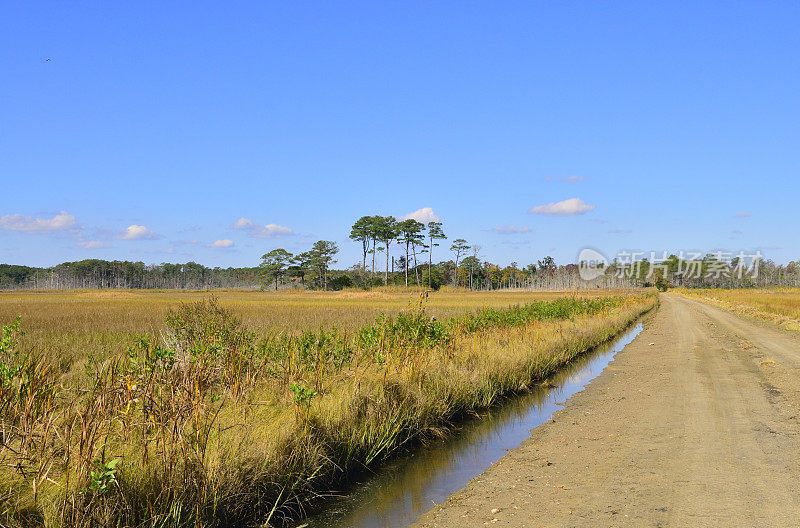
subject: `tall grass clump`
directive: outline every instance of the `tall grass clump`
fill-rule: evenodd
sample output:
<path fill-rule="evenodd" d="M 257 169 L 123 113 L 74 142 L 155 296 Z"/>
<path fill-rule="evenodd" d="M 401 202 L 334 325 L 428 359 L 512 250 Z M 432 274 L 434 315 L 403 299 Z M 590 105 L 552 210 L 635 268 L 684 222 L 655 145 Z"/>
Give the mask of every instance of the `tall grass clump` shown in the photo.
<path fill-rule="evenodd" d="M 181 305 L 167 313 L 164 332 L 135 339 L 124 353 L 86 358 L 81 379 L 63 376 L 70 366 L 54 364 L 46 350 L 26 348 L 19 319 L 4 327 L 0 353 L 0 464 L 0 520 L 11 525 L 67 527 L 121 526 L 158 527 L 279 525 L 290 519 L 297 519 L 318 497 L 341 486 L 351 475 L 392 455 L 400 449 L 442 435 L 462 415 L 479 411 L 547 376 L 578 355 L 614 336 L 658 301 L 649 294 L 540 301 L 501 309 L 486 309 L 440 321 L 427 315 L 421 302 L 395 315 L 384 315 L 358 329 L 324 328 L 293 333 L 279 331 L 255 334 L 214 299 Z"/>

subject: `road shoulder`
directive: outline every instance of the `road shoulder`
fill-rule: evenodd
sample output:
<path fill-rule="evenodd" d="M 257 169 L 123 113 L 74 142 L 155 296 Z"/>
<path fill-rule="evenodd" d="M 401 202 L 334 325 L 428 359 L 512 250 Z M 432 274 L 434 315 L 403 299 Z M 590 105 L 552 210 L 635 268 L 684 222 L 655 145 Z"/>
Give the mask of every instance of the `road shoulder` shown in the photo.
<path fill-rule="evenodd" d="M 431 528 L 490 524 L 500 526 L 740 526 L 741 522 L 775 526 L 791 526 L 800 503 L 798 467 L 794 459 L 798 450 L 798 427 L 795 410 L 799 395 L 785 392 L 800 386 L 795 366 L 784 364 L 800 357 L 792 341 L 768 329 L 725 318 L 715 312 L 667 295 L 659 310 L 647 320 L 643 331 L 586 390 L 574 396 L 548 423 L 534 430 L 529 440 L 422 517 L 415 526 Z M 774 354 L 774 363 L 763 362 Z"/>

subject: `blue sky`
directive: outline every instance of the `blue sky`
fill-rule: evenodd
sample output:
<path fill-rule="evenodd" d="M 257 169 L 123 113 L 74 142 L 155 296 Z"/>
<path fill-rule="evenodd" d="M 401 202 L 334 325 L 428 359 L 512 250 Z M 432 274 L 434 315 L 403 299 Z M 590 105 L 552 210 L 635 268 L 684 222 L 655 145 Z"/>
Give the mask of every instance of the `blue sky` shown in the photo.
<path fill-rule="evenodd" d="M 797 259 L 800 146 L 800 4 L 789 2 L 714 3 L 694 2 L 350 2 L 117 3 L 13 2 L 5 4 L 0 29 L 0 262 L 40 265 L 85 258 L 142 260 L 151 263 L 194 260 L 212 266 L 256 265 L 262 253 L 279 246 L 302 252 L 317 238 L 340 242 L 340 266 L 359 261 L 359 245 L 346 239 L 353 220 L 364 214 L 404 215 L 426 208 L 444 222 L 445 234 L 479 244 L 490 261 L 527 263 L 551 253 L 560 262 L 573 261 L 582 247 L 616 250 L 761 250 L 779 263 Z"/>

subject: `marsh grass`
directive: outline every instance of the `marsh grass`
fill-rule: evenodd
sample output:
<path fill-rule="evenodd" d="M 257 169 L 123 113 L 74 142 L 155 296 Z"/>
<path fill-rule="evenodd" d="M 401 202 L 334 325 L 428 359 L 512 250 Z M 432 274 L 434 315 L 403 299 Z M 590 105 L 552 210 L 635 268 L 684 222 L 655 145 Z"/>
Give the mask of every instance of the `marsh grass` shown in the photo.
<path fill-rule="evenodd" d="M 165 330 L 165 316 L 176 304 L 198 302 L 213 294 L 219 305 L 237 316 L 247 328 L 257 331 L 295 332 L 322 327 L 334 327 L 353 330 L 370 323 L 381 313 L 392 315 L 408 309 L 418 301 L 420 291 L 411 289 L 391 288 L 386 290 L 325 292 L 309 291 L 264 292 L 241 290 L 190 291 L 172 290 L 0 291 L 0 321 L 11 321 L 19 315 L 23 318 L 29 344 L 39 343 L 50 350 L 57 348 L 68 354 L 77 349 L 87 350 L 97 355 L 104 351 L 124 352 L 130 342 L 142 333 L 157 333 Z M 426 312 L 431 316 L 443 319 L 486 307 L 503 308 L 511 305 L 576 295 L 568 292 L 522 292 L 518 291 L 472 292 L 444 289 L 430 294 L 426 301 Z M 580 292 L 580 297 L 625 294 L 606 290 Z"/>
<path fill-rule="evenodd" d="M 652 295 L 552 297 L 505 308 L 489 307 L 467 312 L 463 303 L 441 307 L 455 312 L 451 317 L 432 317 L 426 309 L 424 293 L 417 301 L 361 325 L 321 326 L 256 332 L 237 312 L 215 299 L 186 302 L 164 313 L 164 324 L 149 336 L 131 336 L 125 351 L 81 358 L 73 351 L 66 362 L 37 340 L 27 347 L 18 322 L 6 326 L 0 363 L 4 366 L 1 458 L 5 468 L 0 474 L 0 507 L 7 523 L 55 526 L 143 526 L 152 527 L 274 525 L 299 517 L 315 497 L 339 486 L 348 476 L 380 461 L 403 448 L 442 435 L 462 415 L 479 411 L 547 376 L 578 355 L 614 336 L 658 301 Z M 81 363 L 80 375 L 69 361 Z"/>
<path fill-rule="evenodd" d="M 674 291 L 685 296 L 707 302 L 737 313 L 772 322 L 791 330 L 800 331 L 800 288 L 761 288 L 757 289 L 679 289 Z"/>

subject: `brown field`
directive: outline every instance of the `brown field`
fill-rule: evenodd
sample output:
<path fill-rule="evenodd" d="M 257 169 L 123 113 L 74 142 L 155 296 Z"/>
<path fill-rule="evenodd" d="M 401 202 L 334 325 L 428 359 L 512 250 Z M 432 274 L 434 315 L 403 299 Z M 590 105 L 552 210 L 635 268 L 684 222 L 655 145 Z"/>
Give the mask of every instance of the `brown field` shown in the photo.
<path fill-rule="evenodd" d="M 680 289 L 675 291 L 685 296 L 707 302 L 733 312 L 763 320 L 771 321 L 788 329 L 800 331 L 800 288 L 764 288 L 760 289 Z"/>
<path fill-rule="evenodd" d="M 419 291 L 394 289 L 387 291 L 368 291 L 314 292 L 307 291 L 265 292 L 242 290 L 189 291 L 181 290 L 92 290 L 0 292 L 0 324 L 6 324 L 21 316 L 26 333 L 26 344 L 64 352 L 71 356 L 73 351 L 101 354 L 124 351 L 136 335 L 159 333 L 163 330 L 166 314 L 181 303 L 192 303 L 215 296 L 221 306 L 239 317 L 247 328 L 256 332 L 295 332 L 323 327 L 327 328 L 354 329 L 372 322 L 380 313 L 395 314 L 416 304 L 421 296 Z M 620 294 L 609 289 L 576 293 L 515 291 L 483 292 L 444 290 L 429 293 L 425 306 L 426 314 L 442 319 L 484 307 L 500 308 L 528 302 L 561 298 L 566 295 L 595 296 Z"/>
<path fill-rule="evenodd" d="M 0 460 L 0 523 L 70 528 L 104 526 L 174 527 L 250 525 L 277 526 L 300 517 L 307 502 L 344 482 L 351 472 L 380 462 L 401 448 L 441 436 L 460 416 L 473 414 L 549 376 L 579 355 L 612 338 L 659 302 L 650 292 L 486 292 L 442 291 L 429 294 L 420 311 L 420 292 L 400 291 L 335 293 L 215 291 L 216 302 L 203 302 L 210 292 L 130 291 L 17 292 L 0 294 L 0 320 L 6 325 L 0 349 L 0 428 L 3 432 Z M 22 335 L 12 320 L 20 314 Z M 375 321 L 380 312 L 391 316 Z"/>

